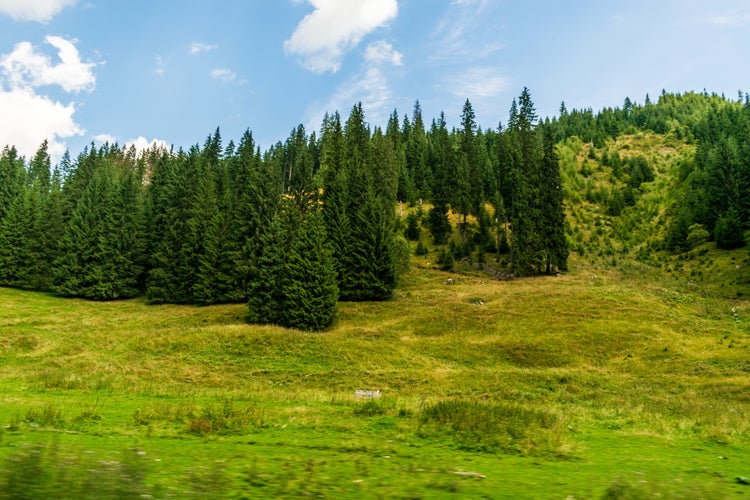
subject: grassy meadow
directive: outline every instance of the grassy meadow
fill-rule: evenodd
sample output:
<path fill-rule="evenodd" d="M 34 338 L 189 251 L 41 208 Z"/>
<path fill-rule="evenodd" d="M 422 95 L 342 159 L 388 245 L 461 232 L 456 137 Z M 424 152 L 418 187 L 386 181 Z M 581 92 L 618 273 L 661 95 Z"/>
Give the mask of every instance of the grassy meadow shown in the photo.
<path fill-rule="evenodd" d="M 417 259 L 389 303 L 341 303 L 337 325 L 325 333 L 307 333 L 245 324 L 246 305 L 202 307 L 151 306 L 140 300 L 99 303 L 61 298 L 0 288 L 0 498 L 253 498 L 276 497 L 415 498 L 750 498 L 750 308 L 742 298 L 721 298 L 634 261 L 626 265 L 594 267 L 583 257 L 573 256 L 570 274 L 496 282 L 476 273 L 450 274 L 433 269 L 433 253 Z M 380 389 L 383 397 L 371 400 L 355 397 L 356 389 Z"/>

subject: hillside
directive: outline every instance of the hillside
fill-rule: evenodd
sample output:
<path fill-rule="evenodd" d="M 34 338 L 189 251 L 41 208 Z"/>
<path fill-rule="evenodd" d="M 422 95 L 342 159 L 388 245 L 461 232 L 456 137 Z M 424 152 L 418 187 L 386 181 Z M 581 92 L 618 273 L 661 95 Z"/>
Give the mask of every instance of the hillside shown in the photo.
<path fill-rule="evenodd" d="M 282 197 L 283 215 L 251 211 L 247 228 L 221 215 L 234 201 L 255 198 L 254 211 L 287 190 L 273 183 L 290 155 L 304 182 L 316 177 L 304 169 L 316 150 L 299 127 L 289 142 L 261 158 L 248 134 L 239 153 L 219 158 L 220 133 L 186 155 L 134 158 L 106 148 L 80 157 L 78 169 L 101 168 L 89 183 L 149 214 L 162 202 L 161 216 L 177 225 L 153 226 L 148 232 L 196 253 L 155 251 L 162 272 L 151 296 L 140 294 L 143 283 L 124 273 L 122 284 L 135 299 L 92 301 L 0 287 L 0 498 L 255 498 L 308 496 L 358 498 L 733 498 L 750 495 L 750 363 L 750 311 L 747 249 L 726 244 L 724 226 L 742 231 L 748 201 L 743 193 L 720 211 L 706 209 L 715 192 L 716 159 L 742 151 L 743 140 L 712 138 L 702 125 L 726 108 L 743 117 L 749 108 L 715 97 L 663 95 L 658 104 L 593 114 L 573 111 L 560 120 L 540 126 L 548 136 L 554 131 L 566 220 L 567 269 L 527 277 L 511 274 L 513 253 L 489 235 L 525 221 L 517 215 L 491 222 L 503 206 L 501 196 L 463 210 L 435 209 L 435 200 L 394 203 L 396 189 L 377 195 L 399 207 L 392 229 L 411 266 L 398 269 L 398 286 L 384 273 L 388 301 L 338 302 L 335 322 L 322 333 L 247 323 L 248 309 L 275 313 L 275 296 L 255 309 L 234 296 L 238 288 L 217 289 L 230 262 L 214 257 L 228 248 L 203 244 L 203 235 L 227 242 L 218 229 L 266 231 L 241 250 L 267 264 L 270 278 L 290 254 L 262 249 L 288 237 L 300 268 L 308 241 L 331 271 L 310 186 Z M 1 231 L 12 242 L 15 217 L 34 212 L 40 191 L 51 200 L 42 213 L 67 214 L 52 202 L 75 199 L 45 184 L 43 154 L 30 164 L 31 187 L 11 205 Z M 516 153 L 502 145 L 506 132 L 477 132 L 474 148 L 462 157 L 458 146 L 472 133 L 450 139 L 443 127 L 444 146 L 460 159 Z M 351 221 L 383 217 L 381 201 L 368 187 L 367 207 Z M 404 155 L 418 146 L 435 153 L 419 134 L 398 147 Z M 149 177 L 145 203 L 133 195 L 136 175 Z M 322 203 L 348 210 L 355 205 L 324 191 Z M 450 223 L 443 242 L 435 242 L 435 214 Z M 383 155 L 393 150 L 377 131 L 372 139 Z M 326 180 L 334 187 L 361 180 L 343 175 Z M 260 184 L 226 185 L 225 173 Z M 743 128 L 731 116 L 723 123 L 730 136 Z M 94 209 L 103 209 L 87 186 L 83 199 Z M 153 163 L 176 169 L 149 178 Z M 189 181 L 205 174 L 200 189 L 192 193 Z M 73 175 L 67 188 L 73 193 L 84 184 Z M 275 290 L 263 282 L 255 302 Z M 176 305 L 155 293 L 170 293 L 184 303 Z M 202 288 L 197 290 L 191 265 L 197 264 Z M 369 133 L 361 127 L 361 150 L 366 152 Z M 133 233 L 142 229 L 136 217 L 126 220 Z M 547 160 L 554 155 L 534 150 L 531 158 Z M 531 184 L 518 187 L 533 202 Z M 113 289 L 99 286 L 100 300 Z M 82 209 L 75 223 L 88 221 Z M 544 259 L 530 257 L 539 270 Z M 15 257 L 3 247 L 0 258 Z M 297 219 L 294 210 L 312 211 Z M 210 198 L 223 188 L 227 197 Z"/>
<path fill-rule="evenodd" d="M 552 498 L 624 498 L 624 494 L 721 499 L 747 490 L 734 479 L 748 476 L 748 316 L 747 304 L 689 293 L 673 281 L 624 280 L 617 268 L 588 271 L 589 262 L 575 259 L 570 275 L 503 282 L 414 268 L 390 302 L 342 304 L 338 325 L 322 335 L 244 324 L 244 306 L 149 306 L 138 300 L 96 303 L 0 288 L 0 388 L 2 430 L 0 480 L 4 497 L 23 491 L 26 498 L 86 498 L 119 491 L 163 497 L 222 497 L 317 496 L 430 498 L 444 495 Z M 382 398 L 370 400 L 355 397 L 355 389 L 381 389 Z"/>

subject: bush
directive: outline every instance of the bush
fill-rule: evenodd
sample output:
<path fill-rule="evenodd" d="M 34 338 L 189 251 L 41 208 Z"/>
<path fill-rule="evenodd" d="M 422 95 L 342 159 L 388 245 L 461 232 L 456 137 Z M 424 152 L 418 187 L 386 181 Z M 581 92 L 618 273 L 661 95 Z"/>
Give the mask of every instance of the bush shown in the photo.
<path fill-rule="evenodd" d="M 404 234 L 407 239 L 411 241 L 418 241 L 420 236 L 419 218 L 413 213 L 410 213 L 406 218 L 406 228 Z"/>
<path fill-rule="evenodd" d="M 708 241 L 710 234 L 705 228 L 702 224 L 693 224 L 688 228 L 687 242 L 688 246 L 692 249 Z"/>
<path fill-rule="evenodd" d="M 420 240 L 417 245 L 415 250 L 415 254 L 419 256 L 428 255 L 429 251 L 426 245 Z"/>
<path fill-rule="evenodd" d="M 439 255 L 437 262 L 441 270 L 452 270 L 454 266 L 455 262 L 453 255 L 451 251 L 446 251 L 446 249 L 442 249 Z"/>

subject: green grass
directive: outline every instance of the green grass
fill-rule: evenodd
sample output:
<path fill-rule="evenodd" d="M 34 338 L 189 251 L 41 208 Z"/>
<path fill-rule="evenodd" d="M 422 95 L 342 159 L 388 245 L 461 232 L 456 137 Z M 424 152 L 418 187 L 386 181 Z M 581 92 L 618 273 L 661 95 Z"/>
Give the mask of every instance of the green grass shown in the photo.
<path fill-rule="evenodd" d="M 498 498 L 736 498 L 750 495 L 750 488 L 736 478 L 750 477 L 750 311 L 745 300 L 710 297 L 670 279 L 646 280 L 634 261 L 629 269 L 590 269 L 584 259 L 574 259 L 570 275 L 500 282 L 477 275 L 447 275 L 419 260 L 389 303 L 341 303 L 339 322 L 331 331 L 317 334 L 243 324 L 245 305 L 205 307 L 149 306 L 140 300 L 95 303 L 3 289 L 0 296 L 0 498 L 57 498 L 198 497 L 294 497 L 299 496 L 395 498 L 477 497 Z M 382 399 L 360 400 L 353 394 L 356 389 L 381 389 Z"/>

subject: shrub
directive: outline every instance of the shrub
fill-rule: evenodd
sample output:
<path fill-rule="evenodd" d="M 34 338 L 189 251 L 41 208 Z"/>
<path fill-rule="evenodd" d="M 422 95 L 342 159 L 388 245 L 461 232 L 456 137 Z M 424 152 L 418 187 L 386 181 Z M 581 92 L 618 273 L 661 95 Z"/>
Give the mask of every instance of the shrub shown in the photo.
<path fill-rule="evenodd" d="M 688 230 L 687 241 L 689 248 L 694 248 L 708 241 L 710 234 L 705 228 L 702 224 L 692 224 Z"/>
<path fill-rule="evenodd" d="M 419 240 L 420 234 L 419 220 L 416 214 L 410 213 L 406 218 L 406 229 L 404 230 L 404 234 L 407 239 L 411 241 L 415 241 Z"/>
<path fill-rule="evenodd" d="M 440 253 L 437 261 L 438 265 L 441 270 L 452 270 L 454 266 L 455 261 L 453 255 L 451 251 L 446 251 L 446 249 L 442 249 Z"/>

